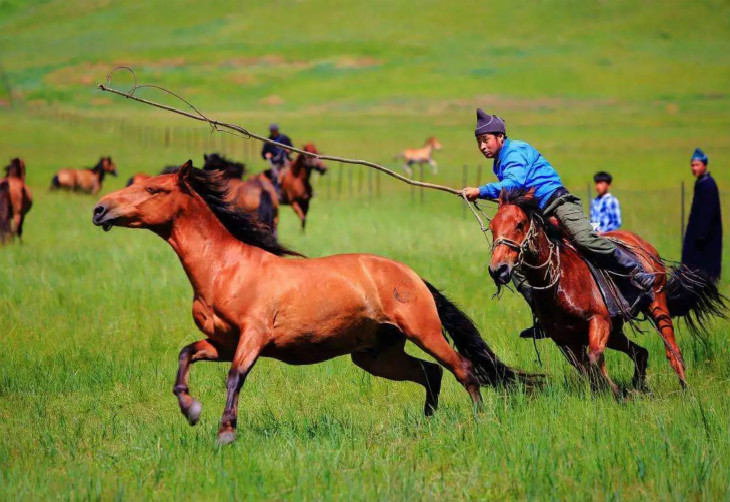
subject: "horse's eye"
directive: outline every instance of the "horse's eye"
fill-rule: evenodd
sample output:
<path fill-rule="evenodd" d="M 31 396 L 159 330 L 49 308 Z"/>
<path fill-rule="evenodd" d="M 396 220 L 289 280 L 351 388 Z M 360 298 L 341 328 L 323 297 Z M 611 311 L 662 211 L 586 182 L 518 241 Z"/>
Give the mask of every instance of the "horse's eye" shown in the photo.
<path fill-rule="evenodd" d="M 147 187 L 146 190 L 149 193 L 153 195 L 160 192 L 160 189 L 156 187 Z"/>
<path fill-rule="evenodd" d="M 524 230 L 524 222 L 519 222 L 516 227 L 517 230 L 522 231 Z"/>

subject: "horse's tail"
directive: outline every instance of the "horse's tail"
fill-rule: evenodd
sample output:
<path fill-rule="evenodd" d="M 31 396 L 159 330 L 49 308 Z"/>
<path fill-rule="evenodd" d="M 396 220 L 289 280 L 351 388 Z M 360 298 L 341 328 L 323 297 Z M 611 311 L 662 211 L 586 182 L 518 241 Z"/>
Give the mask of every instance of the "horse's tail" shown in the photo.
<path fill-rule="evenodd" d="M 274 231 L 275 217 L 275 209 L 271 195 L 266 189 L 262 188 L 261 189 L 257 213 L 258 219 L 267 225 Z"/>
<path fill-rule="evenodd" d="M 538 374 L 532 374 L 511 368 L 503 363 L 499 359 L 482 338 L 477 328 L 472 320 L 453 303 L 446 298 L 440 291 L 431 284 L 424 280 L 435 301 L 439 317 L 444 330 L 448 333 L 459 353 L 471 361 L 474 366 L 475 372 L 481 385 L 500 386 L 519 382 L 528 387 L 536 387 L 542 385 L 545 376 Z"/>
<path fill-rule="evenodd" d="M 51 181 L 51 185 L 50 188 L 53 189 L 57 189 L 61 187 L 58 175 L 54 175 L 54 176 Z"/>
<path fill-rule="evenodd" d="M 393 157 L 393 160 L 396 160 L 405 159 L 405 156 L 403 152 L 399 153 Z"/>
<path fill-rule="evenodd" d="M 683 317 L 691 334 L 702 336 L 707 334 L 705 323 L 712 317 L 727 319 L 728 298 L 723 295 L 711 279 L 701 272 L 692 270 L 686 266 L 680 264 L 669 271 L 666 288 L 667 304 L 671 318 Z"/>

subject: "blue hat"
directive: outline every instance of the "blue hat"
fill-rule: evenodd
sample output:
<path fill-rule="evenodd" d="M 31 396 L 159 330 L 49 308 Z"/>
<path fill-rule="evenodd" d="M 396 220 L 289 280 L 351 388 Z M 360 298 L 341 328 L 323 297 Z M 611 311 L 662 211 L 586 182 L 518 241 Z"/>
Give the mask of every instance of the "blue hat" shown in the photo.
<path fill-rule="evenodd" d="M 475 130 L 475 136 L 488 133 L 501 133 L 506 135 L 506 128 L 504 120 L 497 116 L 488 114 L 478 107 L 476 111 L 477 118 L 477 122 Z"/>
<path fill-rule="evenodd" d="M 274 123 L 271 123 L 269 126 L 269 130 L 279 130 L 279 128 L 278 124 Z"/>
<path fill-rule="evenodd" d="M 708 165 L 708 158 L 706 154 L 699 148 L 696 148 L 692 156 L 691 161 L 695 160 L 699 160 L 700 161 L 706 165 Z"/>

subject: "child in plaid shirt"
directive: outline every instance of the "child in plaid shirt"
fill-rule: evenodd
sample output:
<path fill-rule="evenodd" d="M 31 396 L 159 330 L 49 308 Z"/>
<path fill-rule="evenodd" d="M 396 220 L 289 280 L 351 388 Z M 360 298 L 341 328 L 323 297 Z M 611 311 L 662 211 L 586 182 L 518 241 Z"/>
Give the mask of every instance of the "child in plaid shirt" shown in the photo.
<path fill-rule="evenodd" d="M 594 175 L 594 180 L 597 193 L 597 197 L 592 200 L 590 214 L 591 222 L 598 232 L 606 232 L 618 229 L 621 225 L 621 217 L 620 204 L 617 198 L 609 193 L 609 188 L 612 181 L 612 176 L 603 170 Z"/>

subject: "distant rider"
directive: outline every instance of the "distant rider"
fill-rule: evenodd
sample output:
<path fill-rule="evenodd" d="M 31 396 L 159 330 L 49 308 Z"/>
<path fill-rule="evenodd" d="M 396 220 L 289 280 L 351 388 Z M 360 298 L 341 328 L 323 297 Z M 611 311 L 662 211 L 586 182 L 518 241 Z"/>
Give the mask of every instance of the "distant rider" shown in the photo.
<path fill-rule="evenodd" d="M 494 199 L 499 197 L 501 190 L 534 189 L 534 194 L 545 217 L 556 217 L 576 248 L 598 266 L 613 272 L 630 276 L 634 285 L 650 296 L 655 279 L 653 274 L 646 272 L 641 263 L 632 256 L 619 248 L 611 241 L 598 235 L 594 230 L 587 216 L 583 213 L 580 199 L 565 189 L 556 171 L 546 159 L 532 146 L 522 141 L 507 139 L 505 123 L 499 116 L 486 114 L 482 109 L 477 109 L 477 122 L 475 132 L 478 148 L 486 158 L 494 159 L 493 171 L 499 181 L 478 187 L 466 187 L 462 191 L 471 202 L 477 198 Z M 532 292 L 523 275 L 515 270 L 512 281 L 528 302 L 532 306 Z M 536 335 L 534 326 L 522 332 L 521 337 L 532 337 Z"/>
<path fill-rule="evenodd" d="M 289 151 L 276 145 L 265 143 L 261 153 L 262 158 L 268 161 L 271 169 L 272 181 L 277 192 L 279 191 L 279 178 L 281 170 L 286 166 L 290 159 Z M 291 140 L 287 135 L 280 133 L 278 125 L 274 123 L 269 126 L 269 139 L 281 144 L 289 146 L 293 146 Z"/>

